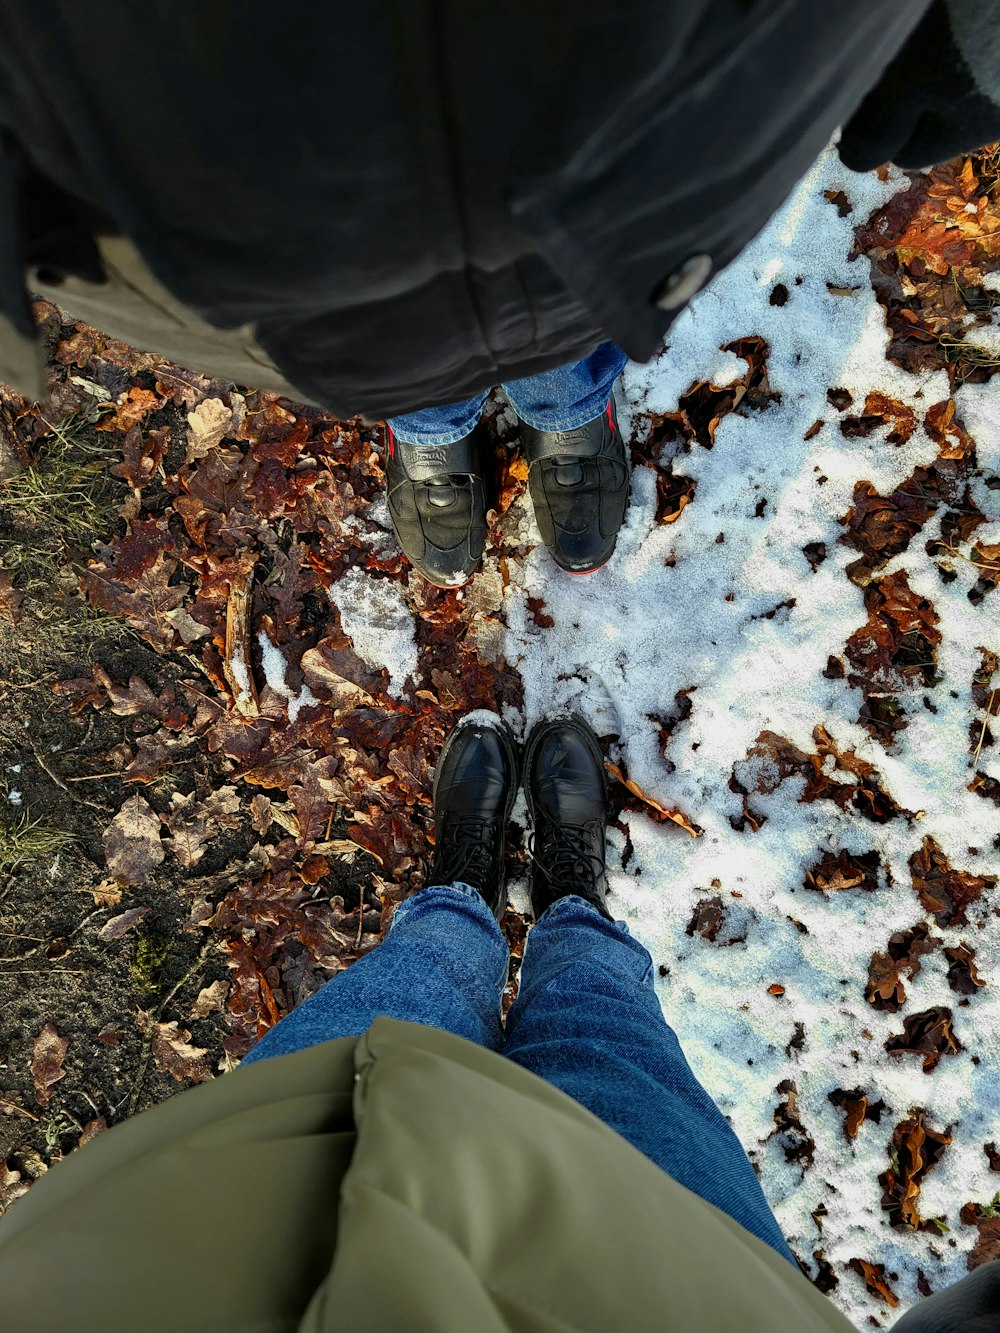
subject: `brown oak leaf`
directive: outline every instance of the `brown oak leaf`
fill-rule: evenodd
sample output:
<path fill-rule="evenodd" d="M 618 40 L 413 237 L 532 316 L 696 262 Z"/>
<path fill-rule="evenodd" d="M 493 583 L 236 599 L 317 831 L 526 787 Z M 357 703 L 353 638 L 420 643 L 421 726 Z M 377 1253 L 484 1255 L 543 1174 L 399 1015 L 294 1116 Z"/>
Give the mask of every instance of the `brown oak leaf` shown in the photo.
<path fill-rule="evenodd" d="M 164 860 L 165 853 L 160 836 L 160 818 L 141 795 L 128 798 L 104 832 L 103 841 L 106 864 L 110 873 L 121 885 L 135 886 L 143 883 L 157 866 Z"/>
<path fill-rule="evenodd" d="M 214 1076 L 205 1059 L 208 1050 L 191 1045 L 189 1032 L 181 1027 L 177 1021 L 156 1021 L 153 1027 L 151 1045 L 152 1057 L 178 1081 L 187 1079 L 197 1083 L 210 1081 Z"/>
<path fill-rule="evenodd" d="M 997 884 L 997 876 L 987 875 L 980 876 L 953 868 L 942 850 L 932 836 L 928 835 L 922 841 L 921 848 L 910 857 L 909 864 L 913 887 L 926 911 L 933 914 L 938 925 L 944 927 L 968 925 L 968 909 L 980 900 L 984 892 L 994 890 Z"/>
<path fill-rule="evenodd" d="M 48 1106 L 52 1095 L 50 1090 L 54 1084 L 66 1076 L 63 1065 L 70 1043 L 69 1038 L 60 1035 L 53 1023 L 46 1023 L 41 1030 L 34 1042 L 31 1062 L 29 1067 L 35 1086 L 37 1103 L 42 1106 Z"/>
<path fill-rule="evenodd" d="M 886 1040 L 885 1049 L 892 1055 L 915 1054 L 923 1057 L 922 1069 L 925 1074 L 931 1073 L 945 1054 L 958 1054 L 963 1048 L 952 1029 L 953 1010 L 945 1006 L 937 1006 L 904 1018 L 904 1032 Z"/>

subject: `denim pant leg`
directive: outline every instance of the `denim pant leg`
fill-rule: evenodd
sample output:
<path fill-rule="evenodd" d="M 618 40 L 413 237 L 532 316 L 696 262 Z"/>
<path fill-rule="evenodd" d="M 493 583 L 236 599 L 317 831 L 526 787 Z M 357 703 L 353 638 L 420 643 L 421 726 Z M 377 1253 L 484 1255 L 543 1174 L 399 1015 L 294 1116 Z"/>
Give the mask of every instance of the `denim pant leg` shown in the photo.
<path fill-rule="evenodd" d="M 479 420 L 488 395 L 487 390 L 476 397 L 441 406 L 424 409 L 387 419 L 387 424 L 400 442 L 416 445 L 441 446 L 455 443 L 470 433 Z"/>
<path fill-rule="evenodd" d="M 795 1262 L 766 1201 L 749 1160 L 730 1126 L 693 1074 L 654 994 L 651 958 L 622 923 L 610 923 L 579 897 L 566 897 L 548 909 L 528 936 L 518 998 L 508 1015 L 506 1056 L 564 1091 L 624 1137 L 681 1184 L 719 1208 L 791 1262 Z"/>
<path fill-rule="evenodd" d="M 609 402 L 614 383 L 627 363 L 627 356 L 612 342 L 604 342 L 585 358 L 554 370 L 504 383 L 503 387 L 520 419 L 539 430 L 573 429 L 600 416 Z M 397 439 L 408 444 L 441 446 L 454 443 L 468 434 L 479 420 L 488 394 L 484 392 L 477 397 L 442 406 L 429 408 L 391 418 L 387 422 Z"/>
<path fill-rule="evenodd" d="M 507 945 L 491 912 L 475 889 L 458 884 L 424 889 L 399 906 L 385 941 L 331 980 L 266 1033 L 244 1059 L 243 1063 L 288 1053 L 338 1037 L 362 1035 L 380 1014 L 443 1029 L 497 1051 L 502 1041 L 500 1010 L 508 963 Z"/>
<path fill-rule="evenodd" d="M 536 429 L 550 431 L 573 429 L 599 417 L 608 405 L 614 384 L 627 363 L 627 356 L 612 342 L 604 342 L 585 358 L 557 369 L 521 379 L 505 382 L 503 387 L 519 418 Z"/>

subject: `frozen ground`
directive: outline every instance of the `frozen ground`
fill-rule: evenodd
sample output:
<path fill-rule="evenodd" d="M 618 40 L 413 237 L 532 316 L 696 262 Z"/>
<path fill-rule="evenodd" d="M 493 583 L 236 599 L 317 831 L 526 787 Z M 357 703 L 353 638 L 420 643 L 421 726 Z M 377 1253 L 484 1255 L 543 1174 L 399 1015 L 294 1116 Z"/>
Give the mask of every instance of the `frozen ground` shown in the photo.
<path fill-rule="evenodd" d="M 975 607 L 967 598 L 978 571 L 965 561 L 946 584 L 923 548 L 936 519 L 883 572 L 905 569 L 913 590 L 933 600 L 942 636 L 936 684 L 901 700 L 910 720 L 889 752 L 858 725 L 860 690 L 821 673 L 866 618 L 862 591 L 843 572 L 857 552 L 837 544 L 857 480 L 867 479 L 884 495 L 939 452 L 920 424 L 929 406 L 951 397 L 945 372 L 912 375 L 887 362 L 885 319 L 870 286 L 867 259 L 850 260 L 854 228 L 906 182 L 847 172 L 831 151 L 823 157 L 761 237 L 687 309 L 655 361 L 628 367 L 618 393 L 624 428 L 643 438 L 649 415 L 677 411 L 679 396 L 701 379 L 723 386 L 746 372 L 746 362 L 720 347 L 748 335 L 766 339 L 771 406 L 722 419 L 712 449 L 677 450 L 676 471 L 696 481 L 695 497 L 675 524 L 656 525 L 655 473 L 636 468 L 630 513 L 612 563 L 588 579 L 561 574 L 540 545 L 512 571 L 501 614 L 506 623 L 504 653 L 524 678 L 525 716 L 510 719 L 518 729 L 562 706 L 580 710 L 602 735 L 616 735 L 626 773 L 665 806 L 679 808 L 704 831 L 700 838 L 637 813 L 625 815 L 628 836 L 612 832 L 613 906 L 659 964 L 658 993 L 694 1067 L 760 1168 L 763 1186 L 794 1249 L 807 1262 L 819 1249 L 840 1280 L 832 1297 L 858 1322 L 887 1326 L 896 1315 L 843 1266 L 855 1258 L 883 1264 L 903 1310 L 917 1298 L 918 1269 L 935 1289 L 963 1276 L 976 1231 L 958 1222 L 962 1203 L 991 1200 L 1000 1182 L 989 1170 L 983 1142 L 1000 1138 L 998 916 L 984 907 L 965 929 L 934 930 L 947 945 L 972 944 L 986 987 L 963 1004 L 948 984 L 942 950 L 926 958 L 901 1014 L 876 1012 L 864 997 L 869 960 L 892 933 L 926 919 L 906 865 L 929 833 L 956 867 L 983 874 L 999 869 L 1000 807 L 969 792 L 970 689 L 981 646 L 1000 651 L 997 594 Z M 771 730 L 809 753 L 820 722 L 839 745 L 875 765 L 885 790 L 916 818 L 873 823 L 828 801 L 800 803 L 804 780 L 796 775 L 751 802 L 768 820 L 758 832 L 734 830 L 742 800 L 728 785 L 735 770 L 749 787 L 759 771 L 745 761 L 760 731 Z M 950 1126 L 955 1139 L 922 1187 L 920 1215 L 945 1218 L 946 1233 L 894 1230 L 880 1204 L 891 1130 L 917 1106 L 935 1130 Z M 962 1049 L 925 1075 L 917 1055 L 889 1056 L 883 1044 L 910 1012 L 950 1006 Z M 847 389 L 859 410 L 873 389 L 913 407 L 919 425 L 907 443 L 893 446 L 882 427 L 866 438 L 845 438 L 827 390 Z M 826 851 L 881 854 L 878 889 L 823 893 L 804 889 L 804 874 Z M 996 387 L 965 385 L 956 394 L 957 413 L 975 439 L 981 471 L 1000 468 L 1000 416 Z M 830 1091 L 860 1088 L 886 1108 L 849 1143 Z M 784 1080 L 795 1082 L 798 1120 L 816 1147 L 789 1161 L 773 1115 L 787 1096 Z M 687 929 L 701 900 L 722 899 L 726 921 L 714 942 Z M 991 522 L 976 537 L 1000 539 L 1000 493 L 976 482 L 972 493 Z M 506 520 L 524 544 L 538 541 L 526 496 Z M 662 748 L 657 718 L 670 717 L 683 689 L 692 707 Z M 808 543 L 825 543 L 827 557 L 814 571 L 802 551 Z M 541 599 L 552 626 L 537 626 L 527 598 Z M 853 208 L 849 215 L 825 196 L 840 190 Z M 1000 765 L 985 752 L 979 768 L 997 777 Z M 400 680 L 410 662 L 390 668 Z"/>

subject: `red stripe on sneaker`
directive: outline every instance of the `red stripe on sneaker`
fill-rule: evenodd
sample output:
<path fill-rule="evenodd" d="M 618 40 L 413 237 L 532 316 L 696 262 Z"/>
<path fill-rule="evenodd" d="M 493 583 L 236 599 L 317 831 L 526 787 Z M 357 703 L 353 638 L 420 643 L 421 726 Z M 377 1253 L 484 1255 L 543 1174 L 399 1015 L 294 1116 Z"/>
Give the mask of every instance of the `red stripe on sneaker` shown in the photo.
<path fill-rule="evenodd" d="M 612 431 L 614 431 L 615 425 L 612 413 L 611 401 L 609 399 L 606 409 L 607 418 Z"/>
<path fill-rule="evenodd" d="M 586 577 L 604 568 L 610 562 L 610 555 L 607 560 L 600 565 L 587 570 L 566 570 L 565 572 L 575 577 Z"/>

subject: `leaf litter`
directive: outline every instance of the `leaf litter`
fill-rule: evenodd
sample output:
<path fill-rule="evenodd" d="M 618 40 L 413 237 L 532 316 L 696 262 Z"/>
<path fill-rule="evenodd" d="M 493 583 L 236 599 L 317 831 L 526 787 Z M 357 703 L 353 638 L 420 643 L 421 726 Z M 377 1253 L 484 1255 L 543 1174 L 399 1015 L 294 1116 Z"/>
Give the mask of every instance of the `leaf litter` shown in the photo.
<path fill-rule="evenodd" d="M 1000 431 L 988 403 L 997 249 L 996 204 L 980 157 L 918 175 L 849 173 L 827 153 L 761 237 L 675 324 L 662 357 L 627 370 L 619 407 L 635 460 L 632 508 L 613 563 L 589 580 L 562 580 L 538 545 L 510 410 L 496 393 L 487 410 L 500 475 L 485 567 L 463 590 L 434 590 L 412 575 L 390 536 L 376 430 L 168 365 L 42 309 L 54 343 L 54 405 L 90 415 L 121 453 L 111 472 L 125 486 L 118 533 L 96 541 L 80 583 L 91 608 L 124 623 L 173 669 L 168 677 L 100 667 L 54 686 L 72 716 L 120 718 L 121 737 L 104 757 L 119 803 L 106 831 L 106 880 L 93 892 L 111 948 L 145 937 L 144 904 L 120 900 L 173 868 L 192 932 L 223 950 L 227 977 L 180 993 L 181 1010 L 139 1014 L 153 1061 L 178 1083 L 203 1080 L 238 1059 L 281 1016 L 379 941 L 401 896 L 423 882 L 431 844 L 430 780 L 443 737 L 464 712 L 487 707 L 522 727 L 554 708 L 579 708 L 602 736 L 617 799 L 611 840 L 612 906 L 653 953 L 659 994 L 699 1076 L 736 1126 L 796 1252 L 813 1258 L 817 1284 L 857 1318 L 913 1301 L 930 1271 L 941 1286 L 984 1244 L 975 1224 L 951 1225 L 990 1162 L 976 1081 L 995 1068 L 996 849 L 1000 846 L 1000 774 L 994 757 L 995 589 L 1000 579 Z M 337 866 L 360 859 L 372 883 L 350 907 L 333 889 Z M 886 1144 L 881 1114 L 949 1125 L 948 1157 L 921 1121 Z M 223 1011 L 228 1027 L 224 1053 L 199 1044 L 189 1027 Z M 515 836 L 510 867 L 515 908 L 525 906 L 521 842 Z M 16 404 L 25 447 L 44 433 L 35 408 Z M 516 959 L 525 944 L 526 918 L 513 908 L 505 922 Z M 918 1189 L 937 1190 L 929 1228 L 913 1222 Z M 19 615 L 17 574 L 0 581 L 0 610 Z M 238 835 L 246 852 L 220 870 L 212 851 Z M 869 1216 L 884 1192 L 887 1229 L 873 1238 Z M 955 1251 L 928 1249 L 948 1215 Z M 915 1070 L 927 1112 L 910 1111 Z"/>

